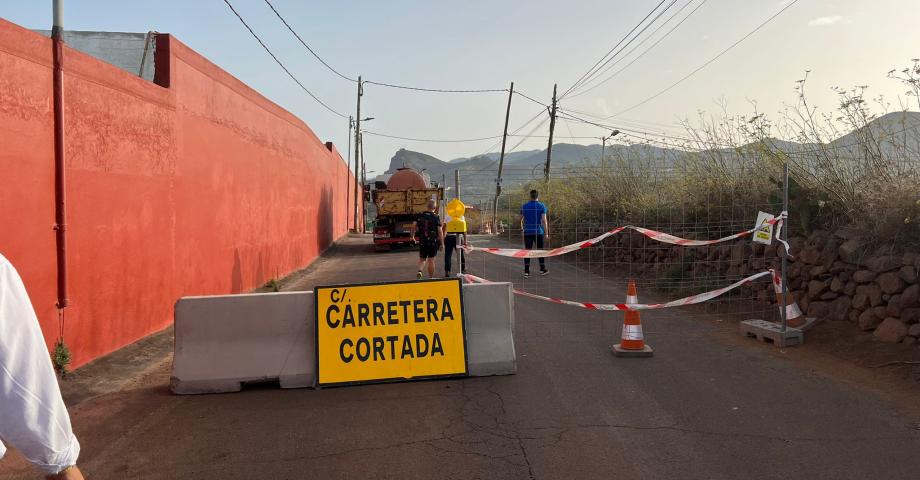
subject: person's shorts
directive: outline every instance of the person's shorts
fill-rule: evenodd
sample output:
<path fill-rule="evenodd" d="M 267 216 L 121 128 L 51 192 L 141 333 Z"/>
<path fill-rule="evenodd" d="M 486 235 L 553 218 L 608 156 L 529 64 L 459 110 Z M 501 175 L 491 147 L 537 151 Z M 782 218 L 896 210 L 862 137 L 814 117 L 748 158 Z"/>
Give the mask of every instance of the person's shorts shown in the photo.
<path fill-rule="evenodd" d="M 435 243 L 428 244 L 424 243 L 419 243 L 419 257 L 423 259 L 428 258 L 432 258 L 436 257 L 439 249 L 439 244 Z"/>

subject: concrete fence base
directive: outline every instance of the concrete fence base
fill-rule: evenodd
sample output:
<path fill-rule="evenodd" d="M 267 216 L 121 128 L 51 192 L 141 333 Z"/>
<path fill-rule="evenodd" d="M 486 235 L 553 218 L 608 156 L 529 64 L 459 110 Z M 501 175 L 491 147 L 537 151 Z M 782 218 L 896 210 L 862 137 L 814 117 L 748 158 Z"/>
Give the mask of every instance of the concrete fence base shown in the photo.
<path fill-rule="evenodd" d="M 175 305 L 175 350 L 170 389 L 177 394 L 221 393 L 239 391 L 244 383 L 277 380 L 282 388 L 314 387 L 316 377 L 314 299 L 313 292 L 280 293 L 187 297 L 181 298 Z M 513 338 L 514 322 L 513 296 L 510 283 L 463 285 L 463 297 L 466 328 L 468 365 L 470 376 L 506 375 L 516 373 L 516 357 Z"/>

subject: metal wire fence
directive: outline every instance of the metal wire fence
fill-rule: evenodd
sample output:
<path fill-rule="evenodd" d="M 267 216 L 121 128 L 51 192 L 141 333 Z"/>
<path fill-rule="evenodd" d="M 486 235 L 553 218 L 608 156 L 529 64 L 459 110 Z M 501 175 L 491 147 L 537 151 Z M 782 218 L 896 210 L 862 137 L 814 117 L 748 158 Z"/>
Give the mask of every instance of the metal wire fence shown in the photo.
<path fill-rule="evenodd" d="M 782 209 L 782 183 L 777 181 L 779 170 L 761 165 L 754 170 L 737 169 L 717 183 L 705 183 L 706 176 L 694 173 L 726 174 L 722 172 L 693 172 L 666 159 L 635 165 L 613 162 L 600 165 L 554 167 L 548 183 L 544 181 L 542 169 L 518 168 L 506 171 L 502 180 L 509 186 L 496 203 L 498 233 L 470 236 L 473 245 L 506 248 L 523 248 L 520 208 L 529 200 L 529 189 L 537 189 L 548 208 L 549 238 L 544 248 L 550 249 L 590 239 L 620 226 L 631 225 L 698 240 L 719 238 L 753 228 L 759 211 L 778 215 Z M 776 242 L 769 246 L 753 243 L 750 236 L 726 243 L 692 247 L 661 243 L 629 229 L 588 248 L 544 260 L 550 273 L 542 277 L 537 259 L 531 260 L 530 277 L 525 277 L 522 259 L 501 257 L 478 251 L 467 254 L 467 272 L 494 281 L 511 281 L 516 288 L 535 294 L 580 302 L 620 303 L 625 300 L 625 284 L 630 279 L 636 280 L 641 303 L 667 301 L 721 288 L 754 274 L 780 265 Z M 751 283 L 692 309 L 698 314 L 724 317 L 755 318 L 774 321 L 779 318 L 772 283 L 766 279 Z M 490 223 L 494 193 L 471 193 L 462 197 L 466 203 L 480 206 L 484 224 Z M 495 172 L 465 172 L 464 181 L 468 183 L 494 181 Z M 688 183 L 688 178 L 698 180 L 699 184 Z"/>

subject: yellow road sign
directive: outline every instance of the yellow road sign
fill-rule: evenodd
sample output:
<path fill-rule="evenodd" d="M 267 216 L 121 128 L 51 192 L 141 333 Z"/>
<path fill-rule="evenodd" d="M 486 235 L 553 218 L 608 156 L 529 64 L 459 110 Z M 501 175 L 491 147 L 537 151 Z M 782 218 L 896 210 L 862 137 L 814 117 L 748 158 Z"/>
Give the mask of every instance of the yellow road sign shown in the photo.
<path fill-rule="evenodd" d="M 372 382 L 463 375 L 467 374 L 466 345 L 460 279 L 441 280 L 359 285 L 323 286 L 315 288 L 317 365 L 317 384 L 322 386 L 363 382 Z"/>

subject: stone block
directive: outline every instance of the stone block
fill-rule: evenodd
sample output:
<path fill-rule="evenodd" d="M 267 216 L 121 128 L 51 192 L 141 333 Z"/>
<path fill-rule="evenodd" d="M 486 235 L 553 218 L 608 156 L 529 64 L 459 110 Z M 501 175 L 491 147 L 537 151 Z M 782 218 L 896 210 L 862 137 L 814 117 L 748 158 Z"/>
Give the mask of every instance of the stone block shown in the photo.
<path fill-rule="evenodd" d="M 863 245 L 860 239 L 854 238 L 846 241 L 838 247 L 838 254 L 842 260 L 851 263 L 858 263 L 863 252 Z"/>
<path fill-rule="evenodd" d="M 882 321 L 876 317 L 871 309 L 869 309 L 861 313 L 858 318 L 857 323 L 858 327 L 862 330 L 866 331 L 875 329 Z"/>
<path fill-rule="evenodd" d="M 821 280 L 811 280 L 808 284 L 808 297 L 813 300 L 819 298 L 822 293 L 828 288 L 828 284 L 829 282 Z"/>
<path fill-rule="evenodd" d="M 905 324 L 894 318 L 887 318 L 878 326 L 873 335 L 881 341 L 891 343 L 900 343 L 908 333 L 908 328 Z"/>
<path fill-rule="evenodd" d="M 901 310 L 900 319 L 907 324 L 920 323 L 920 307 L 912 307 Z"/>
<path fill-rule="evenodd" d="M 920 323 L 919 323 L 911 325 L 908 329 L 908 330 L 907 334 L 914 337 L 920 337 Z"/>
<path fill-rule="evenodd" d="M 920 301 L 920 284 L 915 284 L 905 289 L 902 294 L 900 300 L 900 306 L 902 310 L 913 306 L 918 304 L 918 301 Z"/>
<path fill-rule="evenodd" d="M 883 293 L 888 294 L 893 294 L 901 292 L 905 288 L 906 284 L 903 279 L 899 276 L 899 272 L 894 271 L 883 273 L 877 277 L 876 282 Z"/>
<path fill-rule="evenodd" d="M 853 275 L 853 279 L 856 283 L 863 284 L 868 283 L 872 281 L 876 278 L 877 274 L 876 272 L 869 270 L 857 270 Z"/>
<path fill-rule="evenodd" d="M 869 270 L 879 273 L 899 269 L 902 265 L 901 257 L 890 255 L 884 255 L 882 256 L 875 257 L 868 259 L 865 263 Z"/>
<path fill-rule="evenodd" d="M 851 309 L 852 300 L 848 297 L 843 296 L 837 298 L 830 303 L 830 310 L 828 316 L 829 319 L 836 321 L 842 321 L 847 320 Z"/>

